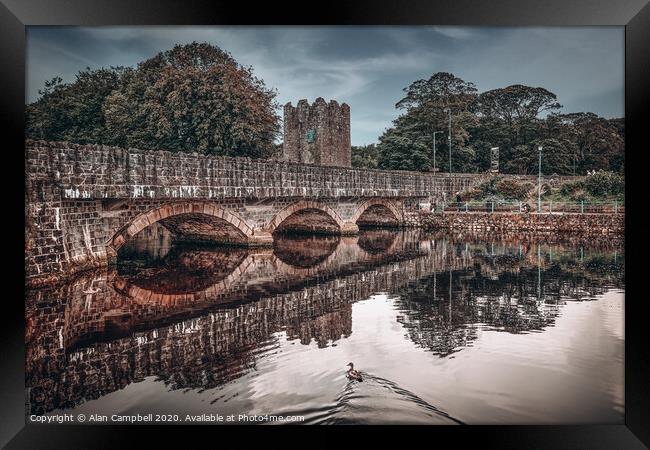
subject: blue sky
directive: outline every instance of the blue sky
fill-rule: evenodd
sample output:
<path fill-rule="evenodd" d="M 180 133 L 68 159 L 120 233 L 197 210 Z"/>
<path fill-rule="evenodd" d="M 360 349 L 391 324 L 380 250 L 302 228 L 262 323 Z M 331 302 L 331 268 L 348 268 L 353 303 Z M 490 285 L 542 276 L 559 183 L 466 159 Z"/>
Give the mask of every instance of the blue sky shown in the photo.
<path fill-rule="evenodd" d="M 415 80 L 430 77 L 433 72 L 446 71 L 475 84 L 480 91 L 517 84 L 543 87 L 555 93 L 565 112 L 590 111 L 606 117 L 622 117 L 624 113 L 624 27 L 547 27 L 543 28 L 475 27 L 372 26 L 292 27 L 267 26 L 227 27 L 201 26 L 179 27 L 175 26 L 139 27 L 29 27 L 27 34 L 27 102 L 35 101 L 45 81 L 59 75 L 65 81 L 73 81 L 76 73 L 86 67 L 131 66 L 177 44 L 195 41 L 212 43 L 230 52 L 240 64 L 253 66 L 255 75 L 264 80 L 267 86 L 277 90 L 280 105 L 306 98 L 311 102 L 318 97 L 349 103 L 351 110 L 351 137 L 353 146 L 373 143 L 399 113 L 394 104 L 402 98 L 403 89 Z"/>

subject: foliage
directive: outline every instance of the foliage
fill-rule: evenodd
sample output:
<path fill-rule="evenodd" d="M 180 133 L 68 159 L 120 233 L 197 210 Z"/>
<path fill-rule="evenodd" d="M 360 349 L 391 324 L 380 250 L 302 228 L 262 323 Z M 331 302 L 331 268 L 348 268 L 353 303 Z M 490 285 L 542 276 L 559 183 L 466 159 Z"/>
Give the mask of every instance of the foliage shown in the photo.
<path fill-rule="evenodd" d="M 529 182 L 521 182 L 517 180 L 500 176 L 495 176 L 468 191 L 462 194 L 462 200 L 525 200 L 529 194 L 534 189 L 534 185 Z"/>
<path fill-rule="evenodd" d="M 426 171 L 432 168 L 433 132 L 438 130 L 436 166 L 443 171 L 449 171 L 448 155 L 449 149 L 448 136 L 449 116 L 446 108 L 451 108 L 452 160 L 452 172 L 484 172 L 490 169 L 490 148 L 499 147 L 500 173 L 533 174 L 538 170 L 538 146 L 543 145 L 542 170 L 544 174 L 583 175 L 589 170 L 609 170 L 622 173 L 624 166 L 624 123 L 622 119 L 606 119 L 591 113 L 558 114 L 557 110 L 561 107 L 554 93 L 540 87 L 514 85 L 478 93 L 474 85 L 445 72 L 437 72 L 427 80 L 417 80 L 405 89 L 406 96 L 396 104 L 397 109 L 405 110 L 379 138 L 379 168 L 405 169 Z"/>
<path fill-rule="evenodd" d="M 405 170 L 418 171 L 427 170 L 433 167 L 431 156 L 431 151 L 422 137 L 416 136 L 408 130 L 395 129 L 387 132 L 380 138 L 379 149 L 379 168 L 386 169 Z"/>
<path fill-rule="evenodd" d="M 583 181 L 574 181 L 576 182 L 564 183 L 559 189 L 559 193 L 563 196 L 571 199 L 579 197 L 583 193 L 585 189 L 585 185 Z"/>
<path fill-rule="evenodd" d="M 352 150 L 351 159 L 352 167 L 359 168 L 365 168 L 374 169 L 378 168 L 378 162 L 379 156 L 377 146 L 373 144 L 363 146 L 352 146 L 351 152 Z"/>
<path fill-rule="evenodd" d="M 576 173 L 583 174 L 592 170 L 602 170 L 622 173 L 624 169 L 624 123 L 622 119 L 606 119 L 591 113 L 571 113 L 573 114 L 552 115 L 547 119 L 546 124 L 547 133 L 556 135 L 567 141 L 572 142 L 573 146 L 567 153 L 571 158 L 576 167 Z"/>
<path fill-rule="evenodd" d="M 511 173 L 528 174 L 537 174 L 539 171 L 539 147 L 542 146 L 541 168 L 542 174 L 549 175 L 565 175 L 571 173 L 570 159 L 565 157 L 565 145 L 557 139 L 543 139 L 532 141 L 530 145 L 519 145 L 515 147 L 511 157 L 503 165 L 505 172 Z"/>
<path fill-rule="evenodd" d="M 27 133 L 29 137 L 85 143 L 89 142 L 147 149 L 164 149 L 175 151 L 237 156 L 266 157 L 275 152 L 274 141 L 279 131 L 279 118 L 276 113 L 275 92 L 265 87 L 264 83 L 253 75 L 252 68 L 239 65 L 230 54 L 210 44 L 197 42 L 186 45 L 179 45 L 138 64 L 137 68 L 115 68 L 81 72 L 74 83 L 62 84 L 59 78 L 47 83 L 40 99 L 27 107 Z"/>
<path fill-rule="evenodd" d="M 476 89 L 473 84 L 464 81 L 449 73 L 438 72 L 426 80 L 417 80 L 404 90 L 407 95 L 395 105 L 406 112 L 397 118 L 392 125 L 379 139 L 378 149 L 380 155 L 379 168 L 428 171 L 433 169 L 433 131 L 444 131 L 437 136 L 436 157 L 436 168 L 449 171 L 449 161 L 447 157 L 449 151 L 448 128 L 451 113 L 452 155 L 452 171 L 467 171 L 472 168 L 464 164 L 474 158 L 474 149 L 466 144 L 469 134 L 467 130 L 476 120 L 470 109 L 476 98 Z"/>
<path fill-rule="evenodd" d="M 562 201 L 575 201 L 613 198 L 622 200 L 624 197 L 624 177 L 620 174 L 604 171 L 599 171 L 594 174 L 588 176 L 583 180 L 564 183 L 560 186 L 547 192 L 545 196 Z"/>
<path fill-rule="evenodd" d="M 619 195 L 624 194 L 624 179 L 621 175 L 609 172 L 599 171 L 594 174 L 589 176 L 585 179 L 584 184 L 586 191 L 593 196 Z"/>
<path fill-rule="evenodd" d="M 105 127 L 102 107 L 109 94 L 119 86 L 125 69 L 118 67 L 107 69 L 91 70 L 87 69 L 78 73 L 75 82 L 65 85 L 60 77 L 56 77 L 45 83 L 44 89 L 39 90 L 40 100 L 26 106 L 26 134 L 30 137 L 37 139 L 54 140 L 62 140 L 80 143 L 94 143 L 109 142 L 110 138 Z"/>
<path fill-rule="evenodd" d="M 477 109 L 483 116 L 497 119 L 503 121 L 510 126 L 514 124 L 519 124 L 536 119 L 542 111 L 556 110 L 562 107 L 557 101 L 556 95 L 546 89 L 539 87 L 536 88 L 523 85 L 512 85 L 505 88 L 501 88 L 487 91 L 479 95 L 477 105 Z"/>
<path fill-rule="evenodd" d="M 529 182 L 518 182 L 517 180 L 504 178 L 496 184 L 496 191 L 499 196 L 507 200 L 525 200 L 531 191 L 535 188 L 533 184 Z"/>

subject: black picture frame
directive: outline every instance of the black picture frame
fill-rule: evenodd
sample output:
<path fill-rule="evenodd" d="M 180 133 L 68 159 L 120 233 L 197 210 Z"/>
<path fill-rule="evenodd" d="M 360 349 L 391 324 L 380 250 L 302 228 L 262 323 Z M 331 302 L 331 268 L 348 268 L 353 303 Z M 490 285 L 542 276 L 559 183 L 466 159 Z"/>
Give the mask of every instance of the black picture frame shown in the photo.
<path fill-rule="evenodd" d="M 336 25 L 409 25 L 414 24 L 488 26 L 625 26 L 626 205 L 633 205 L 626 212 L 626 267 L 635 267 L 635 228 L 644 229 L 640 208 L 632 201 L 644 191 L 641 159 L 650 96 L 650 7 L 647 0 L 628 0 L 613 2 L 602 0 L 577 0 L 570 3 L 565 0 L 503 0 L 499 1 L 459 0 L 401 2 L 385 0 L 347 2 L 341 1 L 312 3 L 286 2 L 253 3 L 217 1 L 123 0 L 0 0 L 0 119 L 3 125 L 4 191 L 5 223 L 8 227 L 3 235 L 6 280 L 1 335 L 0 445 L 9 448 L 122 448 L 146 431 L 164 439 L 186 436 L 187 427 L 52 425 L 25 424 L 24 371 L 24 276 L 20 254 L 24 252 L 24 200 L 19 193 L 19 187 L 24 185 L 25 27 L 32 25 L 217 25 L 221 24 Z M 626 272 L 625 339 L 625 425 L 505 426 L 473 427 L 420 427 L 416 430 L 431 442 L 450 440 L 455 446 L 471 443 L 506 448 L 644 448 L 650 444 L 650 357 L 644 298 L 635 294 L 640 279 Z M 412 427 L 405 431 L 381 426 L 370 431 L 404 439 L 414 431 Z M 346 445 L 348 429 L 338 431 L 335 443 Z M 213 432 L 215 427 L 193 427 L 191 434 Z M 266 429 L 259 432 L 266 436 L 277 433 Z M 323 432 L 309 428 L 308 434 Z"/>

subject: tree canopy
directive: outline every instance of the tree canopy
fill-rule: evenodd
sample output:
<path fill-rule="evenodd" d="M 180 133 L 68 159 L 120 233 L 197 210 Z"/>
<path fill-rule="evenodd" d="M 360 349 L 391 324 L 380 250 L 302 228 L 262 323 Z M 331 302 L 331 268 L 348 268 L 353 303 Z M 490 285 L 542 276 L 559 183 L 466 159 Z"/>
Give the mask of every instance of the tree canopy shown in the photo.
<path fill-rule="evenodd" d="M 543 147 L 543 172 L 550 174 L 584 174 L 589 170 L 606 170 L 622 172 L 624 164 L 624 124 L 622 119 L 606 119 L 589 112 L 562 114 L 558 112 L 561 106 L 555 94 L 542 87 L 514 85 L 478 93 L 475 85 L 446 72 L 439 72 L 424 80 L 417 80 L 404 89 L 405 97 L 396 103 L 396 108 L 403 111 L 380 137 L 377 147 L 379 168 L 427 171 L 433 169 L 433 132 L 437 130 L 435 167 L 439 170 L 449 171 L 449 119 L 451 115 L 451 172 L 484 172 L 490 169 L 490 148 L 499 146 L 499 168 L 502 173 L 536 173 L 538 164 L 538 145 Z"/>
<path fill-rule="evenodd" d="M 252 68 L 242 66 L 227 52 L 209 43 L 178 45 L 132 67 L 114 67 L 80 71 L 73 82 L 65 83 L 58 77 L 46 82 L 38 100 L 26 106 L 26 133 L 29 138 L 100 144 L 230 156 L 271 157 L 279 152 L 275 141 L 281 131 L 275 92 L 254 76 Z M 499 168 L 502 173 L 536 173 L 538 164 L 538 146 L 543 146 L 543 172 L 550 174 L 584 174 L 588 171 L 603 170 L 622 173 L 624 169 L 624 119 L 606 119 L 590 112 L 559 113 L 561 106 L 555 94 L 542 87 L 515 85 L 479 92 L 474 84 L 446 72 L 436 72 L 427 79 L 416 80 L 404 89 L 404 96 L 395 105 L 401 113 L 378 139 L 378 144 L 352 148 L 354 166 L 385 169 L 427 171 L 435 167 L 442 171 L 463 172 L 483 172 L 490 169 L 491 147 L 499 147 Z M 433 151 L 434 131 L 436 135 L 436 158 Z"/>
<path fill-rule="evenodd" d="M 39 100 L 27 106 L 27 136 L 38 139 L 65 140 L 80 143 L 96 143 L 146 149 L 163 149 L 180 152 L 198 152 L 206 154 L 259 157 L 270 157 L 276 149 L 274 142 L 279 132 L 279 117 L 276 112 L 275 92 L 253 75 L 252 68 L 239 65 L 230 54 L 210 44 L 194 42 L 186 45 L 178 45 L 141 63 L 135 68 L 115 68 L 81 71 L 74 82 L 65 85 L 59 77 L 47 82 Z"/>
<path fill-rule="evenodd" d="M 375 144 L 370 144 L 363 146 L 352 146 L 351 151 L 351 163 L 352 167 L 366 168 L 370 168 L 375 169 L 378 167 L 378 155 L 377 148 Z"/>

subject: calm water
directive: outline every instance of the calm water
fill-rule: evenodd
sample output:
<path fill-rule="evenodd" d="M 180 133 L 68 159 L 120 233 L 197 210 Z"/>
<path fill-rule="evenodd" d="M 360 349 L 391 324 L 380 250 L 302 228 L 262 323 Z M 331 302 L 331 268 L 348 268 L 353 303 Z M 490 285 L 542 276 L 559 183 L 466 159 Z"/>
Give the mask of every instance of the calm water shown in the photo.
<path fill-rule="evenodd" d="M 433 235 L 414 231 L 364 231 L 357 238 L 311 237 L 277 239 L 274 249 L 254 250 L 175 246 L 164 236 L 142 238 L 122 250 L 118 267 L 85 275 L 66 285 L 27 292 L 27 414 L 178 414 L 182 422 L 187 414 L 301 415 L 306 423 L 415 423 L 420 424 L 623 423 L 624 406 L 624 256 L 621 244 L 609 239 L 580 239 L 554 244 L 515 234 L 509 237 Z M 346 380 L 346 364 L 352 361 L 365 377 L 362 383 Z"/>

